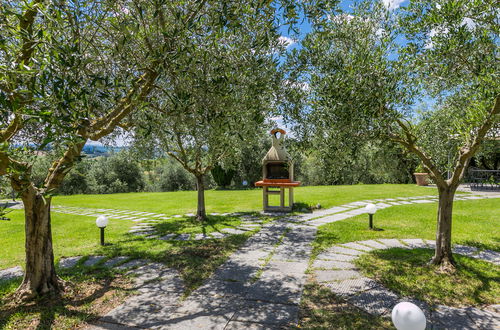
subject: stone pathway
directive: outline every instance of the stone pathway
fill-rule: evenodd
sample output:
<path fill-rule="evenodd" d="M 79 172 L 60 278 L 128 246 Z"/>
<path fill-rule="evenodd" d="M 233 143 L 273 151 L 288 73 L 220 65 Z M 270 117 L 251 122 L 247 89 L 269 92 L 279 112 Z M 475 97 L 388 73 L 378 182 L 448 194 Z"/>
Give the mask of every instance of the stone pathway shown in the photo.
<path fill-rule="evenodd" d="M 397 247 L 410 249 L 417 248 L 435 248 L 435 241 L 416 239 L 380 239 L 354 242 L 334 246 L 319 254 L 311 265 L 316 281 L 327 287 L 335 294 L 343 297 L 351 304 L 373 315 L 390 317 L 393 306 L 402 301 L 411 301 L 422 309 L 426 316 L 429 329 L 500 329 L 500 314 L 498 310 L 498 305 L 489 306 L 479 309 L 474 307 L 458 308 L 439 305 L 435 306 L 429 306 L 425 303 L 408 297 L 401 297 L 387 289 L 377 282 L 363 276 L 356 268 L 353 262 L 361 255 L 373 250 Z M 480 252 L 477 248 L 465 246 L 456 246 L 452 252 L 480 259 L 500 265 L 500 253 L 487 250 Z"/>
<path fill-rule="evenodd" d="M 260 229 L 236 252 L 201 286 L 185 299 L 181 299 L 183 289 L 178 274 L 170 270 L 159 271 L 160 264 L 152 266 L 150 274 L 165 273 L 165 277 L 159 278 L 126 302 L 109 313 L 93 329 L 134 329 L 141 328 L 186 329 L 200 328 L 205 329 L 273 329 L 294 326 L 298 321 L 298 310 L 312 249 L 310 243 L 314 240 L 318 226 L 366 213 L 364 206 L 369 203 L 375 203 L 379 209 L 400 205 L 437 202 L 436 196 L 419 196 L 406 198 L 394 198 L 359 201 L 307 214 L 295 216 L 282 215 L 271 222 L 263 224 L 256 218 L 251 218 L 238 228 L 228 228 L 227 233 L 218 233 L 220 238 L 246 230 Z M 374 294 L 382 288 L 374 286 L 371 280 L 357 278 L 357 272 L 350 262 L 360 255 L 372 249 L 404 245 L 397 239 L 388 240 L 354 242 L 334 247 L 317 258 L 312 266 L 317 269 L 317 278 L 333 289 L 335 284 L 344 283 L 335 289 L 357 298 L 351 298 L 351 303 L 360 305 L 372 301 L 371 306 L 378 306 L 378 312 L 384 315 L 394 300 L 376 301 L 386 297 Z M 62 213 L 96 216 L 104 214 L 116 219 L 138 222 L 138 232 L 148 233 L 152 223 L 182 216 L 169 216 L 153 213 L 104 209 L 92 209 L 55 207 Z M 468 247 L 458 247 L 462 252 L 470 251 L 472 256 L 488 258 L 496 263 L 498 256 L 492 251 L 475 251 Z M 172 233 L 169 237 L 155 237 L 165 239 L 192 240 L 204 238 L 190 235 Z M 486 196 L 457 195 L 456 200 L 491 198 L 500 198 L 499 194 Z M 476 310 L 467 312 L 468 317 L 484 318 L 484 314 L 475 314 Z M 443 321 L 450 314 L 450 309 L 437 310 L 441 312 Z M 407 241 L 407 247 L 417 246 L 419 242 Z M 108 262 L 95 256 L 96 262 Z M 211 233 L 211 238 L 217 238 L 217 233 Z"/>
<path fill-rule="evenodd" d="M 254 235 L 215 272 L 213 276 L 183 301 L 172 301 L 167 299 L 151 313 L 145 311 L 146 306 L 155 305 L 158 298 L 155 294 L 138 300 L 128 301 L 105 316 L 94 329 L 124 329 L 128 327 L 174 329 L 191 329 L 195 328 L 212 329 L 234 329 L 258 327 L 273 327 L 290 326 L 297 323 L 299 304 L 306 277 L 305 273 L 311 252 L 310 242 L 314 239 L 316 228 L 310 226 L 298 225 L 281 220 L 264 225 L 258 233 Z"/>

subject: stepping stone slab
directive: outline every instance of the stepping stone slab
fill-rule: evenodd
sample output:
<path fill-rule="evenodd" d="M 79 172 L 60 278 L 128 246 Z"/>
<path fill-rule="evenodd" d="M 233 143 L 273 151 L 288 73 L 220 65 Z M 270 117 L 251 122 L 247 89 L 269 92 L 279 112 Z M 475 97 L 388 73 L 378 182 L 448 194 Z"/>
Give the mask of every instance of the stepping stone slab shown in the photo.
<path fill-rule="evenodd" d="M 241 230 L 233 228 L 225 228 L 220 230 L 223 232 L 229 234 L 242 234 L 246 232 L 246 231 Z"/>
<path fill-rule="evenodd" d="M 396 239 L 378 239 L 379 242 L 391 248 L 403 248 L 406 246 L 398 240 Z"/>
<path fill-rule="evenodd" d="M 128 262 L 117 267 L 116 268 L 116 269 L 121 270 L 133 268 L 136 268 L 142 266 L 148 262 L 142 259 L 136 259 Z"/>
<path fill-rule="evenodd" d="M 179 234 L 175 234 L 171 233 L 159 238 L 161 240 L 171 240 Z"/>
<path fill-rule="evenodd" d="M 259 279 L 248 288 L 248 292 L 244 299 L 251 300 L 257 300 L 275 303 L 292 304 L 299 304 L 302 293 L 302 287 L 306 279 L 303 273 L 298 276 L 281 273 L 282 272 L 265 271 Z"/>
<path fill-rule="evenodd" d="M 104 256 L 90 256 L 84 263 L 83 265 L 87 267 L 91 267 L 94 266 L 105 258 Z"/>
<path fill-rule="evenodd" d="M 416 248 L 426 248 L 428 247 L 422 239 L 402 239 L 401 241 L 407 244 L 409 248 L 413 249 Z"/>
<path fill-rule="evenodd" d="M 318 282 L 326 282 L 339 281 L 356 278 L 360 278 L 361 274 L 357 271 L 353 270 L 316 270 L 315 273 L 316 278 Z"/>
<path fill-rule="evenodd" d="M 439 329 L 479 329 L 476 325 L 474 320 L 471 319 L 464 308 L 457 308 L 445 306 L 438 305 L 436 309 L 433 311 L 432 316 L 433 322 L 435 327 Z"/>
<path fill-rule="evenodd" d="M 118 256 L 108 260 L 103 264 L 104 267 L 109 268 L 114 266 L 129 259 L 129 257 L 122 256 Z"/>
<path fill-rule="evenodd" d="M 474 247 L 459 245 L 455 245 L 452 250 L 454 254 L 455 253 L 460 254 L 471 257 L 477 254 L 478 253 L 478 249 Z"/>
<path fill-rule="evenodd" d="M 382 315 L 386 314 L 391 311 L 394 306 L 399 302 L 399 297 L 395 294 L 383 288 L 379 287 L 380 288 L 375 288 L 347 298 L 348 302 L 364 310 L 370 314 L 375 315 Z"/>
<path fill-rule="evenodd" d="M 260 260 L 268 257 L 270 253 L 270 251 L 262 250 L 242 249 L 240 249 L 231 256 L 231 259 L 253 260 Z"/>
<path fill-rule="evenodd" d="M 344 296 L 348 296 L 377 287 L 379 285 L 374 280 L 364 277 L 360 277 L 360 278 L 344 280 L 345 281 L 337 281 L 324 284 L 327 287 L 334 293 L 338 295 Z"/>
<path fill-rule="evenodd" d="M 231 259 L 226 262 L 214 272 L 213 278 L 220 280 L 233 281 L 246 282 L 253 278 L 257 273 L 259 271 L 260 267 L 250 260 Z"/>
<path fill-rule="evenodd" d="M 234 321 L 230 321 L 224 329 L 225 330 L 239 330 L 243 329 L 250 330 L 276 330 L 276 327 L 271 325 L 267 325 L 258 323 L 244 322 Z"/>
<path fill-rule="evenodd" d="M 368 252 L 373 250 L 375 249 L 364 245 L 363 245 L 353 242 L 349 242 L 351 243 L 347 243 L 340 245 L 347 248 L 359 250 Z"/>
<path fill-rule="evenodd" d="M 356 242 L 360 244 L 367 245 L 374 248 L 375 249 L 385 249 L 389 248 L 389 247 L 374 240 L 364 240 L 366 241 L 362 241 Z"/>
<path fill-rule="evenodd" d="M 271 261 L 265 266 L 266 271 L 276 272 L 285 274 L 290 275 L 294 274 L 295 275 L 300 275 L 302 276 L 305 272 L 308 266 L 307 262 L 291 262 L 275 261 Z"/>
<path fill-rule="evenodd" d="M 193 213 L 189 213 L 184 215 L 187 217 L 193 217 L 196 215 Z"/>
<path fill-rule="evenodd" d="M 335 261 L 339 261 L 348 262 L 356 259 L 359 257 L 350 255 L 338 254 L 329 252 L 325 252 L 320 254 L 317 256 L 317 259 L 330 260 Z"/>
<path fill-rule="evenodd" d="M 480 252 L 479 253 L 476 257 L 476 258 L 480 259 L 493 263 L 497 265 L 500 264 L 500 253 L 494 251 L 488 250 L 484 250 Z"/>
<path fill-rule="evenodd" d="M 354 264 L 347 262 L 338 261 L 324 260 L 317 259 L 312 263 L 312 268 L 321 269 L 319 268 L 326 269 L 354 269 L 356 268 Z"/>
<path fill-rule="evenodd" d="M 358 256 L 364 253 L 362 252 L 340 246 L 334 246 L 328 250 L 330 254 L 331 253 L 336 253 L 348 255 Z"/>
<path fill-rule="evenodd" d="M 247 301 L 242 307 L 234 316 L 231 320 L 238 321 L 254 322 L 258 323 L 278 325 L 295 325 L 298 321 L 298 311 L 299 307 L 295 305 L 290 305 L 270 303 L 259 301 Z"/>
<path fill-rule="evenodd" d="M 194 235 L 193 241 L 194 240 L 202 240 L 209 239 L 212 238 L 208 235 L 201 233 Z"/>
<path fill-rule="evenodd" d="M 183 241 L 186 241 L 190 239 L 191 235 L 192 234 L 181 234 L 178 236 L 173 240 Z"/>
<path fill-rule="evenodd" d="M 71 268 L 75 267 L 78 262 L 82 259 L 82 256 L 75 256 L 77 257 L 73 257 L 61 258 L 61 259 L 59 263 L 59 267 L 65 269 Z"/>
<path fill-rule="evenodd" d="M 14 278 L 21 277 L 24 275 L 23 269 L 19 266 L 15 266 L 17 267 L 7 268 L 9 269 L 0 270 L 0 281 L 6 281 Z"/>
<path fill-rule="evenodd" d="M 209 234 L 211 235 L 210 236 L 215 239 L 218 239 L 225 238 L 227 235 L 224 234 L 219 232 L 213 232 Z"/>
<path fill-rule="evenodd" d="M 469 307 L 465 309 L 467 314 L 474 322 L 476 327 L 480 329 L 500 329 L 500 314 L 498 313 L 482 310 L 473 307 Z"/>

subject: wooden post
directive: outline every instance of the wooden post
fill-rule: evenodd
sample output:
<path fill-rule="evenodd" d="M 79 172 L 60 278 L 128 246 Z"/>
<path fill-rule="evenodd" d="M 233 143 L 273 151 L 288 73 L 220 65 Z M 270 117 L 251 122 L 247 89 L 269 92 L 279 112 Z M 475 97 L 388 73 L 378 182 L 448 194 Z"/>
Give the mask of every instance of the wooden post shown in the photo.
<path fill-rule="evenodd" d="M 264 186 L 263 189 L 263 207 L 264 211 L 267 211 L 269 205 L 268 198 L 268 187 Z"/>
<path fill-rule="evenodd" d="M 284 187 L 280 187 L 280 208 L 283 209 L 285 208 L 285 189 Z"/>
<path fill-rule="evenodd" d="M 293 194 L 293 187 L 290 187 L 289 190 L 289 206 L 291 211 L 293 208 L 293 203 L 294 199 Z"/>

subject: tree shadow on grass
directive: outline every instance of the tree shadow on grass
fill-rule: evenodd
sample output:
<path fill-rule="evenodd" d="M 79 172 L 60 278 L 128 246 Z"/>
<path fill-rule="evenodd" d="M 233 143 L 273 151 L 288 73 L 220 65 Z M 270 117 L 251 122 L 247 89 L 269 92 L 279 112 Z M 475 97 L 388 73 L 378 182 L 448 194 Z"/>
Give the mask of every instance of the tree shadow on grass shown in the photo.
<path fill-rule="evenodd" d="M 0 287 L 9 287 L 8 293 L 0 297 L 0 328 L 6 328 L 10 322 L 16 328 L 51 329 L 59 326 L 70 327 L 74 324 L 96 320 L 100 317 L 99 313 L 102 308 L 108 306 L 107 302 L 101 307 L 99 301 L 107 294 L 106 300 L 110 297 L 108 293 L 116 290 L 127 291 L 126 281 L 115 281 L 115 277 L 108 272 L 104 275 L 102 274 L 95 276 L 99 270 L 94 269 L 83 274 L 81 268 L 76 267 L 70 270 L 61 270 L 60 274 L 68 281 L 65 290 L 58 296 L 39 299 L 29 303 L 17 303 L 9 300 L 12 293 L 22 280 L 18 278 L 7 282 L 0 282 Z"/>
<path fill-rule="evenodd" d="M 218 231 L 216 227 L 220 226 L 236 228 L 239 220 L 239 216 L 229 215 L 225 216 L 217 215 L 209 215 L 205 221 L 203 222 L 196 220 L 196 217 L 190 217 L 178 218 L 153 225 L 156 231 L 161 235 L 172 233 L 181 233 L 187 230 L 193 232 L 200 232 L 200 229 L 203 234 L 207 234 L 209 232 Z"/>
<path fill-rule="evenodd" d="M 421 300 L 433 305 L 440 304 L 450 306 L 460 306 L 465 305 L 470 306 L 494 303 L 500 293 L 500 268 L 488 262 L 471 258 L 458 254 L 454 254 L 456 265 L 455 273 L 447 274 L 440 273 L 437 266 L 430 265 L 429 262 L 433 255 L 434 251 L 430 249 L 412 249 L 392 248 L 384 250 L 375 250 L 359 258 L 356 263 L 365 275 L 375 279 L 380 282 L 386 287 L 403 296 L 407 296 Z"/>

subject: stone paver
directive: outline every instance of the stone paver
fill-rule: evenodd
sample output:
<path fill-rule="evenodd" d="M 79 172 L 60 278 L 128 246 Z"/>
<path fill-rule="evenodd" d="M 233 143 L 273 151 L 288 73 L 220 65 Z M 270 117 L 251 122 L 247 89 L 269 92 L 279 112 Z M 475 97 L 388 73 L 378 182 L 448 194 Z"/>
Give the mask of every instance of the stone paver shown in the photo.
<path fill-rule="evenodd" d="M 378 239 L 379 242 L 391 248 L 403 248 L 406 246 L 402 243 L 397 239 Z"/>
<path fill-rule="evenodd" d="M 390 313 L 392 309 L 399 301 L 399 297 L 395 294 L 384 288 L 380 287 L 376 287 L 368 290 L 356 295 L 354 295 L 348 298 L 347 301 L 356 306 L 366 311 L 371 314 L 383 315 L 389 312 Z"/>
<path fill-rule="evenodd" d="M 349 296 L 379 286 L 374 280 L 364 277 L 359 277 L 361 278 L 350 279 L 342 281 L 338 281 L 330 282 L 326 283 L 325 286 L 331 289 L 335 294 L 343 296 Z"/>
<path fill-rule="evenodd" d="M 312 268 L 317 269 L 354 269 L 355 265 L 351 263 L 347 262 L 329 260 L 325 260 L 317 259 L 312 263 Z"/>
<path fill-rule="evenodd" d="M 9 268 L 8 269 L 0 270 L 0 281 L 6 281 L 14 278 L 21 277 L 24 275 L 23 269 L 19 266 L 15 267 Z"/>
<path fill-rule="evenodd" d="M 87 260 L 85 261 L 83 265 L 87 267 L 89 267 L 94 266 L 106 258 L 103 256 L 89 256 Z"/>
<path fill-rule="evenodd" d="M 345 280 L 349 279 L 360 278 L 361 276 L 359 272 L 354 270 L 316 270 L 315 272 L 316 280 L 319 282 L 328 282 Z"/>
<path fill-rule="evenodd" d="M 112 267 L 116 266 L 116 265 L 125 261 L 130 258 L 128 257 L 123 256 L 119 256 L 110 259 L 105 262 L 104 261 L 103 267 L 111 268 Z"/>
<path fill-rule="evenodd" d="M 61 258 L 61 259 L 59 263 L 59 266 L 64 269 L 75 267 L 78 262 L 82 259 L 82 256 L 75 256 L 77 257 L 73 257 Z"/>

